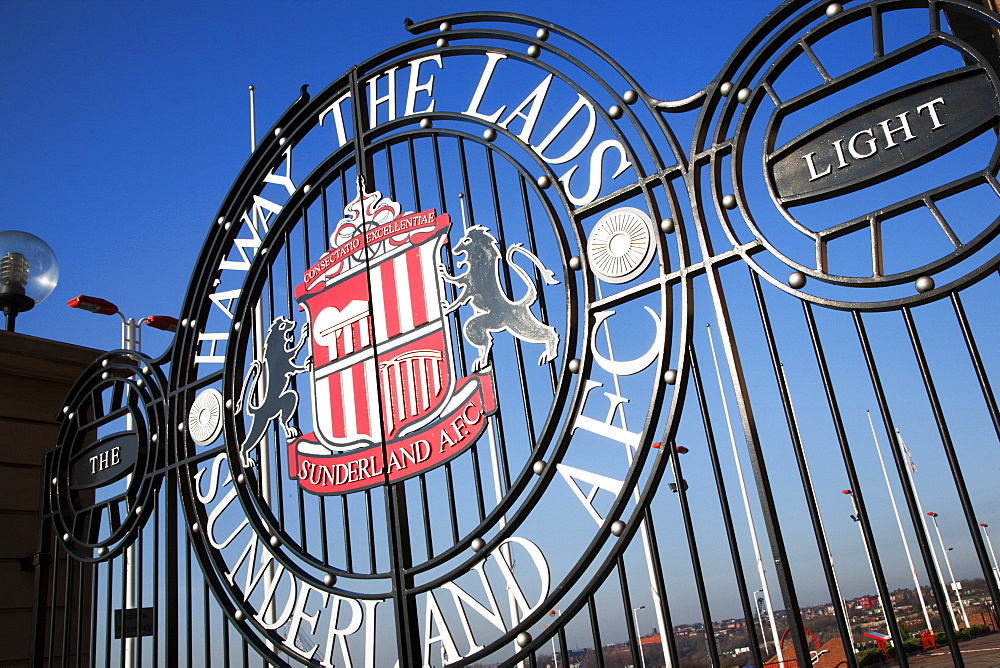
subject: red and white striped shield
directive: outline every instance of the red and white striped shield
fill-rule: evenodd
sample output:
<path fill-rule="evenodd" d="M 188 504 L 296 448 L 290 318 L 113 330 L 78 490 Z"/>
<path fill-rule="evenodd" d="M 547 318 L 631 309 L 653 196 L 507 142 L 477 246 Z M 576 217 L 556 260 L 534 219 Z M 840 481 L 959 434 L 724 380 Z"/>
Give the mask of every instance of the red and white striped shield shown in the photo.
<path fill-rule="evenodd" d="M 436 258 L 449 225 L 448 216 L 429 211 L 401 216 L 380 225 L 374 225 L 348 239 L 323 257 L 343 252 L 313 280 L 297 287 L 297 300 L 307 310 L 311 324 L 314 437 L 332 449 L 352 448 L 396 438 L 419 428 L 445 404 L 454 390 L 455 373 L 447 341 L 438 284 Z M 363 241 L 367 241 L 368 262 L 364 262 Z"/>

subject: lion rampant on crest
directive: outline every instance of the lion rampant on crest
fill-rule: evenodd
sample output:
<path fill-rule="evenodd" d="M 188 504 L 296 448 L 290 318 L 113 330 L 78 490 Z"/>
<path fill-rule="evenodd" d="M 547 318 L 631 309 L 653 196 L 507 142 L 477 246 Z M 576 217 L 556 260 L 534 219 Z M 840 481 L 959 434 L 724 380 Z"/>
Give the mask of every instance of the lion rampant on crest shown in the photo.
<path fill-rule="evenodd" d="M 464 256 L 456 263 L 456 267 L 469 267 L 465 272 L 457 276 L 451 275 L 442 264 L 438 265 L 439 274 L 444 281 L 458 287 L 458 294 L 451 304 L 443 304 L 445 315 L 466 304 L 472 305 L 474 313 L 465 323 L 463 329 L 466 340 L 479 349 L 479 355 L 472 366 L 472 372 L 488 367 L 494 332 L 508 331 L 517 338 L 530 342 L 545 344 L 545 350 L 539 359 L 539 366 L 557 357 L 559 336 L 555 329 L 537 319 L 530 309 L 538 297 L 535 283 L 524 269 L 513 262 L 514 253 L 521 253 L 537 267 L 546 284 L 553 285 L 560 283 L 535 255 L 518 244 L 511 245 L 502 257 L 497 240 L 486 227 L 477 225 L 469 228 L 452 250 L 454 256 Z M 516 302 L 508 297 L 499 281 L 499 271 L 503 260 L 527 285 L 527 294 Z"/>

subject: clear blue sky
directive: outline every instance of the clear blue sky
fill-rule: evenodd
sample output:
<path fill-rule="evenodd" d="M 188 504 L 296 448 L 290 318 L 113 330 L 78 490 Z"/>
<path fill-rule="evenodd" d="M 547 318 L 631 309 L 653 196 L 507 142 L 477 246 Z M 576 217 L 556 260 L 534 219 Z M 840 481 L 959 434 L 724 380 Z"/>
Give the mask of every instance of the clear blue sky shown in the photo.
<path fill-rule="evenodd" d="M 408 38 L 402 22 L 476 8 L 468 2 L 193 2 L 149 3 L 4 0 L 0 5 L 0 134 L 0 229 L 21 229 L 42 237 L 54 248 L 61 265 L 60 284 L 48 300 L 18 319 L 18 332 L 98 348 L 118 347 L 118 320 L 67 309 L 64 302 L 81 293 L 115 301 L 126 315 L 178 314 L 196 257 L 223 198 L 249 154 L 248 85 L 256 86 L 258 131 L 263 133 L 296 97 L 303 82 L 317 92 L 358 61 Z M 774 5 L 761 1 L 611 3 L 508 0 L 502 10 L 532 14 L 560 24 L 588 38 L 618 60 L 655 98 L 679 100 L 701 89 L 713 79 L 730 53 Z M 845 478 L 836 468 L 835 443 L 823 442 L 812 463 L 823 483 L 822 502 L 829 529 L 843 544 L 845 593 L 852 596 L 873 591 L 855 526 L 847 518 L 850 506 L 840 495 Z M 846 399 L 855 439 L 865 438 L 864 408 L 876 408 L 867 397 Z M 145 333 L 145 350 L 156 355 L 169 343 L 169 335 L 151 329 Z M 800 412 L 825 411 L 820 395 L 795 395 Z M 984 503 L 1000 531 L 999 499 L 994 487 Z M 981 494 L 990 469 L 971 472 Z M 677 623 L 695 619 L 694 607 L 675 613 Z M 988 430 L 983 450 L 998 472 Z M 792 348 L 792 358 L 808 359 L 812 350 Z M 890 580 L 890 586 L 909 586 L 905 573 Z M 738 524 L 742 515 L 735 489 L 731 492 Z M 905 434 L 915 453 L 921 448 L 918 437 Z M 717 616 L 738 614 L 736 606 L 726 605 Z M 805 604 L 827 600 L 820 595 L 803 596 Z M 690 134 L 678 127 L 682 145 L 687 147 Z M 718 396 L 713 379 L 707 377 L 709 395 Z M 699 312 L 698 337 L 709 313 Z M 979 303 L 996 305 L 995 291 Z M 708 352 L 700 349 L 701 362 L 708 370 Z M 960 564 L 971 564 L 966 545 Z M 797 481 L 790 460 L 786 474 Z M 924 419 L 921 432 L 934 428 Z"/>

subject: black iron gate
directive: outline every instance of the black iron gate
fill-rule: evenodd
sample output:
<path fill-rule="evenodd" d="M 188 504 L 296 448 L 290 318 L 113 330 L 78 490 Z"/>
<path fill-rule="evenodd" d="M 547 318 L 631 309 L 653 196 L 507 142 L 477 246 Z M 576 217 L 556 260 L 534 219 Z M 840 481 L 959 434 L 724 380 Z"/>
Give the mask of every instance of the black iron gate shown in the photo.
<path fill-rule="evenodd" d="M 715 82 L 685 101 L 655 100 L 595 45 L 550 23 L 511 14 L 461 14 L 407 26 L 414 38 L 366 61 L 313 97 L 305 89 L 260 144 L 227 196 L 202 249 L 173 347 L 158 361 L 130 351 L 111 352 L 81 378 L 66 401 L 59 447 L 47 458 L 35 647 L 36 665 L 624 665 L 807 665 L 829 654 L 857 666 L 856 647 L 879 642 L 905 666 L 909 644 L 933 639 L 962 666 L 961 639 L 995 621 L 998 581 L 986 527 L 998 508 L 1000 413 L 989 381 L 997 368 L 998 82 L 990 40 L 1000 19 L 967 1 L 875 1 L 857 4 L 783 4 L 740 46 Z M 666 122 L 694 128 L 688 151 Z"/>

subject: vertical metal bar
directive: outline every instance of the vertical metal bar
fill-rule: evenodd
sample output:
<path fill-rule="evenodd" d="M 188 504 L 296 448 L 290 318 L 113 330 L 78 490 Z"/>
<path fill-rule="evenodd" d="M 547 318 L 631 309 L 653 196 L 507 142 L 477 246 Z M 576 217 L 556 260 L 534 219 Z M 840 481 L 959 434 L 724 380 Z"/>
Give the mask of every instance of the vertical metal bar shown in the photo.
<path fill-rule="evenodd" d="M 862 489 L 852 455 L 823 348 L 821 339 L 810 303 L 802 301 L 807 327 L 811 338 L 818 367 L 830 409 L 831 416 L 840 446 L 848 479 L 858 510 L 858 520 L 866 547 L 872 553 L 872 568 L 876 586 L 885 611 L 885 606 L 891 603 L 867 512 Z M 907 661 L 902 646 L 902 641 L 894 615 L 886 614 L 888 629 L 894 640 L 897 656 L 903 662 Z M 853 647 L 853 638 L 847 638 L 850 642 Z"/>
<path fill-rule="evenodd" d="M 744 571 L 725 484 L 709 412 L 694 346 L 690 345 L 688 351 L 691 372 L 697 399 L 701 414 L 708 448 L 720 502 L 721 509 L 736 580 L 741 593 L 740 600 L 749 637 L 752 657 L 755 665 L 763 665 L 764 659 L 760 653 L 760 642 L 754 622 L 754 613 L 750 609 L 747 594 L 749 590 Z M 675 657 L 673 665 L 677 665 Z M 764 640 L 766 646 L 766 636 Z"/>
<path fill-rule="evenodd" d="M 588 608 L 591 630 L 593 646 L 594 648 L 597 668 L 604 668 L 605 665 L 603 655 L 603 649 L 601 641 L 599 625 L 596 608 L 596 604 L 593 594 L 588 598 Z"/>
<path fill-rule="evenodd" d="M 638 639 L 639 633 L 636 627 L 632 613 L 632 604 L 628 584 L 625 565 L 623 557 L 619 554 L 616 563 L 616 568 L 619 578 L 619 584 L 624 612 L 627 621 L 626 626 L 629 647 L 633 666 L 639 666 L 642 660 L 640 656 L 641 650 L 639 646 Z"/>
<path fill-rule="evenodd" d="M 849 626 L 844 612 L 840 590 L 834 570 L 832 555 L 823 525 L 818 502 L 796 418 L 792 408 L 790 392 L 781 362 L 759 277 L 753 270 L 747 267 L 753 288 L 782 404 L 798 468 L 817 545 L 828 590 L 834 603 L 835 618 L 841 638 L 850 638 Z M 855 665 L 856 660 L 852 652 L 848 659 L 849 665 Z"/>
<path fill-rule="evenodd" d="M 343 521 L 343 541 L 345 552 L 345 567 L 347 571 L 353 571 L 353 558 L 352 554 L 353 550 L 351 540 L 350 519 L 348 499 L 348 495 L 340 495 L 341 506 L 341 510 Z"/>
<path fill-rule="evenodd" d="M 995 579 L 989 577 L 992 567 L 979 528 L 979 520 L 976 515 L 953 443 L 947 423 L 915 324 L 910 307 L 905 307 L 902 312 L 911 343 L 942 442 L 969 531 L 971 540 L 984 575 L 993 602 L 1000 601 L 1000 592 Z"/>
<path fill-rule="evenodd" d="M 1000 414 L 995 396 L 993 391 L 969 322 L 958 291 L 953 291 L 950 296 L 969 354 L 997 435 L 1000 439 Z"/>
<path fill-rule="evenodd" d="M 426 479 L 426 473 L 419 474 L 419 482 L 421 506 L 424 518 L 424 534 L 427 561 L 434 557 L 433 541 L 429 503 Z"/>
<path fill-rule="evenodd" d="M 650 560 L 654 568 L 654 580 L 659 597 L 663 620 L 663 628 L 658 629 L 661 635 L 661 646 L 665 646 L 666 651 L 665 659 L 669 659 L 666 666 L 679 666 L 679 661 L 675 637 L 673 631 L 673 625 L 666 593 L 666 589 L 659 549 L 651 510 L 648 506 L 645 511 L 643 520 L 649 537 L 650 555 Z M 665 645 L 662 640 L 666 639 Z"/>
<path fill-rule="evenodd" d="M 706 640 L 713 665 L 720 665 L 720 660 L 703 572 L 692 519 L 684 485 L 684 481 L 679 459 L 674 441 L 660 447 L 669 447 L 669 459 L 674 477 L 681 510 L 681 514 L 688 546 L 699 604 L 705 629 Z"/>
<path fill-rule="evenodd" d="M 926 570 L 930 575 L 929 580 L 940 610 L 943 602 L 947 600 L 944 591 L 944 586 L 932 565 L 933 561 L 929 540 L 922 522 L 913 491 L 905 477 L 906 464 L 902 458 L 892 418 L 861 314 L 858 310 L 852 312 L 859 341 L 876 397 L 882 419 L 885 426 L 898 473 Z M 954 626 L 948 622 L 946 615 L 940 615 L 952 655 L 952 659 L 956 666 L 965 666 L 959 648 Z M 900 645 L 894 636 L 894 644 Z"/>

